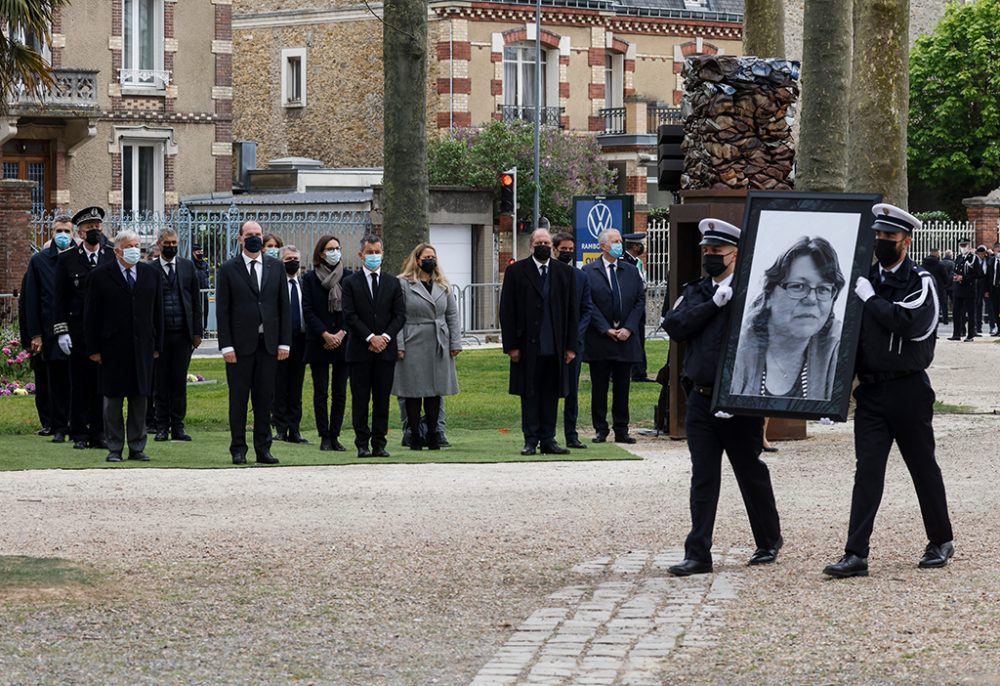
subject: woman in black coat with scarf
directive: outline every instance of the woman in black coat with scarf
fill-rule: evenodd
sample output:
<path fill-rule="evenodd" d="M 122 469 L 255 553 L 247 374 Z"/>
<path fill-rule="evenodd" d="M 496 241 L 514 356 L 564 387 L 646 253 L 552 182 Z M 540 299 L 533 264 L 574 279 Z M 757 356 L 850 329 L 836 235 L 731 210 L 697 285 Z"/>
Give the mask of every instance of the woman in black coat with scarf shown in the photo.
<path fill-rule="evenodd" d="M 313 384 L 313 401 L 318 433 L 321 438 L 320 451 L 343 451 L 344 447 L 339 440 L 345 410 L 348 369 L 344 360 L 347 332 L 341 305 L 341 288 L 343 280 L 352 273 L 343 266 L 340 240 L 329 234 L 319 238 L 313 253 L 313 270 L 306 273 L 302 280 L 302 305 L 306 328 L 305 360 L 310 366 Z M 327 403 L 329 397 L 329 414 Z"/>

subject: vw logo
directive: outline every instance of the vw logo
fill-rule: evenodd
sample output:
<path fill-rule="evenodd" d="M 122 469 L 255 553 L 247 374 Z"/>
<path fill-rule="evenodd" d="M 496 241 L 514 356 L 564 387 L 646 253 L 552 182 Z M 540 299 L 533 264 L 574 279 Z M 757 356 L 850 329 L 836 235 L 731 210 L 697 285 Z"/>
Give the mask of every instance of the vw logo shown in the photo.
<path fill-rule="evenodd" d="M 589 232 L 594 239 L 598 239 L 599 234 L 606 229 L 614 228 L 611 208 L 607 205 L 601 202 L 596 202 L 589 211 L 587 217 L 587 224 Z"/>

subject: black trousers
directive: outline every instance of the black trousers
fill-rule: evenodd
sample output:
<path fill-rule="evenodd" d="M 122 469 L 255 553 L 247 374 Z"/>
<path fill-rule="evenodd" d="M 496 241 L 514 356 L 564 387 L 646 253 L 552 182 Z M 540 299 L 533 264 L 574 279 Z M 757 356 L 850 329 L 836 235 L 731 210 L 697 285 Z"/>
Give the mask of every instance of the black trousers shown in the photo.
<path fill-rule="evenodd" d="M 685 426 L 692 464 L 690 499 L 692 528 L 685 542 L 685 558 L 710 563 L 712 539 L 721 485 L 721 458 L 724 450 L 729 459 L 746 508 L 756 547 L 773 548 L 780 538 L 780 525 L 768 468 L 760 458 L 763 436 L 763 418 L 738 416 L 727 419 L 715 418 L 710 411 L 710 399 L 692 391 L 688 396 Z"/>
<path fill-rule="evenodd" d="M 355 445 L 359 448 L 370 446 L 373 451 L 385 448 L 388 425 L 390 394 L 393 380 L 395 361 L 372 360 L 361 362 L 352 362 L 349 366 L 350 383 L 352 398 L 352 423 L 355 434 Z M 371 405 L 371 425 L 369 429 L 369 401 Z"/>
<path fill-rule="evenodd" d="M 564 402 L 563 420 L 565 441 L 570 442 L 579 439 L 577 426 L 579 413 L 579 381 L 582 368 L 582 357 L 578 354 L 567 370 L 569 377 L 569 391 Z"/>
<path fill-rule="evenodd" d="M 592 387 L 592 400 L 591 409 L 593 426 L 598 435 L 608 436 L 609 428 L 607 420 L 607 408 L 609 384 L 612 391 L 612 426 L 615 436 L 627 436 L 630 417 L 629 412 L 629 403 L 630 377 L 633 363 L 617 361 L 589 361 Z"/>
<path fill-rule="evenodd" d="M 953 337 L 971 337 L 974 332 L 974 315 L 975 297 L 970 297 L 956 296 L 954 302 L 954 330 Z"/>
<path fill-rule="evenodd" d="M 949 324 L 949 304 L 951 300 L 951 291 L 943 289 L 939 293 L 939 321 L 945 324 Z"/>
<path fill-rule="evenodd" d="M 30 359 L 30 367 L 33 372 L 35 391 L 34 397 L 37 414 L 41 428 L 52 428 L 51 403 L 51 395 L 48 380 L 48 363 L 39 355 L 33 355 Z"/>
<path fill-rule="evenodd" d="M 70 422 L 70 436 L 75 441 L 85 440 L 98 441 L 102 439 L 103 429 L 103 401 L 98 389 L 99 365 L 88 358 L 86 354 L 86 344 L 82 337 L 74 337 L 69 366 L 71 389 Z"/>
<path fill-rule="evenodd" d="M 277 370 L 272 418 L 272 422 L 278 435 L 286 435 L 297 436 L 301 435 L 302 403 L 302 394 L 306 365 L 304 360 L 305 346 L 304 333 L 293 334 L 289 357 L 277 363 Z"/>
<path fill-rule="evenodd" d="M 889 381 L 861 385 L 856 388 L 855 436 L 856 466 L 848 538 L 844 551 L 863 557 L 868 557 L 870 536 L 883 493 L 887 460 L 894 440 L 913 479 L 927 537 L 931 543 L 939 544 L 953 540 L 942 475 L 935 458 L 935 442 L 932 424 L 935 395 L 925 371 Z"/>
<path fill-rule="evenodd" d="M 69 360 L 57 360 L 43 361 L 40 356 L 35 356 L 37 366 L 35 370 L 36 386 L 36 403 L 44 403 L 45 420 L 42 425 L 51 428 L 54 433 L 68 434 L 70 422 L 70 403 L 71 387 L 69 365 Z M 44 384 L 44 392 L 40 390 L 43 386 L 39 384 L 39 379 Z M 42 417 L 43 408 L 39 407 L 39 416 Z"/>
<path fill-rule="evenodd" d="M 252 403 L 253 415 L 253 448 L 258 456 L 270 450 L 271 442 L 270 417 L 277 363 L 276 354 L 266 352 L 262 335 L 255 353 L 250 355 L 237 355 L 236 363 L 226 365 L 227 381 L 229 388 L 229 419 L 231 435 L 230 452 L 245 454 L 247 450 L 246 435 L 246 425 L 248 410 L 248 401 Z"/>
<path fill-rule="evenodd" d="M 975 324 L 975 333 L 981 333 L 982 331 L 984 300 L 984 290 L 980 281 L 976 288 L 976 293 L 974 309 L 975 314 L 974 318 Z"/>
<path fill-rule="evenodd" d="M 431 427 L 437 427 L 441 406 L 441 396 L 429 396 L 421 398 L 407 397 L 403 399 L 407 418 L 407 425 L 419 427 L 421 423 L 422 405 L 426 416 L 426 426 Z M 436 431 L 429 431 L 425 438 L 418 429 L 417 433 L 411 432 L 410 441 L 410 447 L 425 445 L 435 446 L 439 444 L 440 434 Z"/>
<path fill-rule="evenodd" d="M 642 355 L 640 362 L 633 363 L 631 367 L 631 376 L 633 380 L 643 380 L 648 378 L 645 331 L 646 331 L 646 315 L 643 311 L 639 325 L 639 337 Z"/>
<path fill-rule="evenodd" d="M 348 376 L 348 366 L 344 361 L 310 363 L 313 386 L 313 404 L 317 430 L 320 437 L 335 439 L 339 437 L 342 429 L 346 403 Z"/>
<path fill-rule="evenodd" d="M 187 376 L 192 353 L 192 339 L 183 331 L 166 331 L 164 338 L 164 348 L 155 362 L 155 426 L 160 431 L 183 429 L 186 412 Z"/>
<path fill-rule="evenodd" d="M 534 393 L 521 395 L 522 430 L 524 437 L 525 445 L 533 446 L 549 444 L 555 441 L 555 437 L 559 395 L 559 366 L 563 361 L 556 355 L 537 355 L 534 365 L 534 378 L 531 382 Z"/>

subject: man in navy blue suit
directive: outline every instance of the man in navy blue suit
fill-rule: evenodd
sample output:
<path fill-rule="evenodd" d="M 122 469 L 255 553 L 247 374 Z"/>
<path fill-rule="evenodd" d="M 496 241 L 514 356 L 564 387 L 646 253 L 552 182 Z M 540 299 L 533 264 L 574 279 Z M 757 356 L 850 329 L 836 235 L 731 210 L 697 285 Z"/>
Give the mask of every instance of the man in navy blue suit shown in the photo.
<path fill-rule="evenodd" d="M 569 386 L 564 405 L 564 431 L 567 448 L 586 449 L 587 445 L 580 441 L 577 429 L 579 380 L 585 348 L 585 336 L 590 324 L 592 306 L 589 283 L 586 275 L 581 269 L 575 269 L 576 281 L 576 303 L 579 321 L 578 328 L 579 332 L 577 354 L 571 365 Z M 575 267 L 576 261 L 576 249 L 574 237 L 570 233 L 559 232 L 553 238 L 555 255 L 559 261 Z"/>
<path fill-rule="evenodd" d="M 591 322 L 586 335 L 584 359 L 589 363 L 592 383 L 592 418 L 596 435 L 593 441 L 597 443 L 605 442 L 610 432 L 607 417 L 607 396 L 610 383 L 612 390 L 612 426 L 615 443 L 635 443 L 635 439 L 629 435 L 629 393 L 632 364 L 641 361 L 641 322 L 645 307 L 645 291 L 641 277 L 636 267 L 623 260 L 624 246 L 620 232 L 614 229 L 606 229 L 598 236 L 602 257 L 582 268 L 587 275 L 592 301 Z"/>

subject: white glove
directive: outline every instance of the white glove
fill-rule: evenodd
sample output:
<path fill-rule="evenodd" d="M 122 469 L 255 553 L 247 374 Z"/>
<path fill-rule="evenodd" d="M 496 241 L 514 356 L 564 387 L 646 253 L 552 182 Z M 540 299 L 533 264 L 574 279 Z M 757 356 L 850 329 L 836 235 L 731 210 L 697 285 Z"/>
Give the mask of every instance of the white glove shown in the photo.
<path fill-rule="evenodd" d="M 836 423 L 833 420 L 828 417 L 823 417 L 818 420 L 821 425 L 826 426 L 832 426 Z"/>
<path fill-rule="evenodd" d="M 870 281 L 864 277 L 859 277 L 856 282 L 855 288 L 855 292 L 862 301 L 865 302 L 876 294 Z"/>
<path fill-rule="evenodd" d="M 60 334 L 58 337 L 58 345 L 62 352 L 67 356 L 71 356 L 72 342 L 70 334 Z"/>
<path fill-rule="evenodd" d="M 714 417 L 721 419 L 730 419 L 735 415 L 722 411 L 718 411 L 714 413 Z"/>
<path fill-rule="evenodd" d="M 712 298 L 713 302 L 720 308 L 724 306 L 732 297 L 733 291 L 730 286 L 721 286 L 720 284 L 717 288 Z"/>

